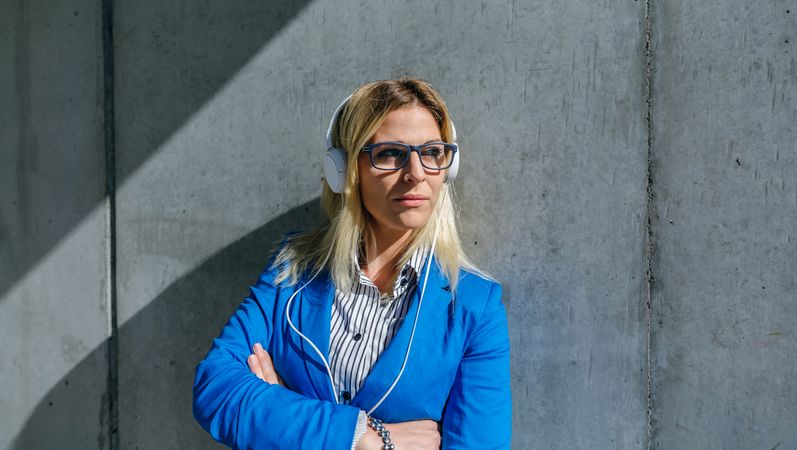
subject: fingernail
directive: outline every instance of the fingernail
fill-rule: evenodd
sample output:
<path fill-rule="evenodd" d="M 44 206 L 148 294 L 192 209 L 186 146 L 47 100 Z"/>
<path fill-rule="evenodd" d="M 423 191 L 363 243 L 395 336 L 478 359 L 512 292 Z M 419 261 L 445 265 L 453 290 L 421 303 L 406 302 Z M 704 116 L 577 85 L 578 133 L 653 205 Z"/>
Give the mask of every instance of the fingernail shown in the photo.
<path fill-rule="evenodd" d="M 262 349 L 262 345 L 259 343 L 255 343 L 253 347 L 254 351 L 257 352 Z"/>

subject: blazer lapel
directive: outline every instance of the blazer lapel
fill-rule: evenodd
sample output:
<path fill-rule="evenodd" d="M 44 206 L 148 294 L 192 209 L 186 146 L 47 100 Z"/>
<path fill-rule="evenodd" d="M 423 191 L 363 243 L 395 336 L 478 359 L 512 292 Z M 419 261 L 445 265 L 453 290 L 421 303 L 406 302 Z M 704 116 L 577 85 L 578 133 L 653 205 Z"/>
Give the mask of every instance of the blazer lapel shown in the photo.
<path fill-rule="evenodd" d="M 424 348 L 431 342 L 440 342 L 444 335 L 451 297 L 449 284 L 439 268 L 434 257 L 431 264 L 428 281 L 424 295 L 408 361 L 401 379 L 382 405 L 373 414 L 380 416 L 379 412 L 392 397 L 398 398 L 397 392 L 401 386 L 412 385 L 412 367 L 421 367 L 430 363 L 424 356 Z M 396 334 L 379 357 L 360 389 L 352 400 L 351 404 L 367 411 L 373 407 L 390 387 L 401 369 L 406 354 L 419 305 L 419 301 L 425 275 L 426 264 L 418 279 L 418 283 L 412 298 L 410 307 Z"/>
<path fill-rule="evenodd" d="M 298 313 L 298 322 L 296 326 L 300 332 L 313 342 L 326 360 L 329 361 L 329 351 L 331 308 L 335 290 L 326 270 L 320 274 L 298 294 L 294 300 L 296 309 Z M 323 360 L 308 342 L 292 332 L 299 342 L 304 356 L 303 360 L 317 398 L 333 402 L 336 401 L 332 392 L 332 386 Z M 303 285 L 307 282 L 303 278 L 298 285 Z M 295 322 L 297 313 L 293 313 L 292 317 Z"/>

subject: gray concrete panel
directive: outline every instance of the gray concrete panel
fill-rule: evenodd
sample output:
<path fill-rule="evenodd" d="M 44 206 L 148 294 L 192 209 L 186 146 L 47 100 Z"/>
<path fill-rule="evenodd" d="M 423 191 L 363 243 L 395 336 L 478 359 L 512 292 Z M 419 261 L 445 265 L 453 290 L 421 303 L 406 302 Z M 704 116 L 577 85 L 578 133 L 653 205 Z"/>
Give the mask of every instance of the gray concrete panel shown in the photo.
<path fill-rule="evenodd" d="M 74 0 L 66 2 L 44 1 L 6 1 L 1 4 L 0 54 L 2 58 L 0 69 L 0 163 L 4 176 L 0 180 L 0 192 L 4 201 L 0 205 L 0 295 L 4 294 L 85 218 L 103 200 L 104 160 L 102 155 L 101 50 L 99 3 L 95 1 Z"/>
<path fill-rule="evenodd" d="M 17 1 L 0 3 L 0 334 L 4 343 L 0 348 L 0 448 L 107 448 L 106 388 L 107 366 L 104 342 L 108 337 L 106 217 L 104 204 L 105 176 L 102 127 L 102 47 L 99 3 L 92 1 Z"/>
<path fill-rule="evenodd" d="M 711 3 L 661 2 L 654 19 L 655 60 L 653 181 L 655 197 L 653 319 L 652 340 L 653 448 L 797 449 L 797 343 L 793 325 L 797 319 L 797 244 L 797 146 L 797 65 L 794 42 L 797 37 L 797 5 L 788 1 L 757 3 L 729 0 Z"/>
<path fill-rule="evenodd" d="M 234 96 L 224 95 L 225 87 L 250 59 L 293 20 L 305 2 L 259 2 L 238 1 L 185 4 L 154 2 L 118 4 L 115 10 L 116 47 L 115 62 L 118 174 L 118 238 L 120 437 L 120 448 L 213 448 L 217 447 L 191 416 L 191 390 L 195 366 L 264 265 L 269 245 L 288 229 L 279 224 L 308 224 L 307 216 L 298 221 L 278 218 L 317 213 L 307 205 L 294 212 L 295 207 L 319 195 L 315 192 L 302 199 L 300 190 L 285 196 L 287 173 L 277 177 L 266 171 L 268 156 L 260 131 L 262 117 L 250 117 L 246 102 L 258 99 L 253 92 L 238 91 Z M 273 99 L 264 97 L 262 107 Z M 256 233 L 266 223 L 269 228 Z"/>
<path fill-rule="evenodd" d="M 526 2 L 406 4 L 316 1 L 299 10 L 283 6 L 247 8 L 238 3 L 185 10 L 174 7 L 126 5 L 117 7 L 117 153 L 123 179 L 118 194 L 120 361 L 120 442 L 123 448 L 161 446 L 189 442 L 192 448 L 212 444 L 190 417 L 191 370 L 264 263 L 270 239 L 278 234 L 271 221 L 288 221 L 284 229 L 307 228 L 306 219 L 294 207 L 314 202 L 319 192 L 322 135 L 332 110 L 358 83 L 410 73 L 430 80 L 447 99 L 460 133 L 463 150 L 462 177 L 456 183 L 462 206 L 463 237 L 472 257 L 505 284 L 512 342 L 516 448 L 644 447 L 646 438 L 644 283 L 645 140 L 641 37 L 642 5 L 580 2 L 560 5 Z M 251 24 L 271 20 L 275 13 L 286 20 L 270 23 L 263 35 L 253 33 Z"/>
<path fill-rule="evenodd" d="M 519 48 L 484 54 L 484 59 L 509 57 L 509 64 L 493 68 L 482 80 L 487 89 L 479 90 L 476 83 L 464 91 L 473 95 L 455 95 L 474 157 L 459 184 L 465 245 L 504 284 L 512 344 L 514 421 L 513 448 L 645 448 L 646 442 L 645 344 L 644 309 L 645 140 L 641 35 L 642 5 L 634 4 L 579 3 L 539 9 L 518 3 L 515 7 L 515 35 Z"/>

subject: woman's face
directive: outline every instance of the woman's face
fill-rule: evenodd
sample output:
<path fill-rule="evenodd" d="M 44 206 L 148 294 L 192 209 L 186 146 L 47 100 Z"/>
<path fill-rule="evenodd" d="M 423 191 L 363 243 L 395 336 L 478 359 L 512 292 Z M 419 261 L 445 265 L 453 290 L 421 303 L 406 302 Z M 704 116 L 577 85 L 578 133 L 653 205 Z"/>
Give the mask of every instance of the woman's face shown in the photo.
<path fill-rule="evenodd" d="M 429 170 L 422 166 L 417 152 L 412 152 L 409 160 L 403 168 L 391 171 L 378 169 L 372 166 L 368 154 L 361 152 L 358 157 L 359 182 L 361 198 L 371 218 L 371 224 L 378 231 L 406 231 L 419 228 L 426 224 L 436 204 L 446 171 Z M 389 113 L 369 142 L 374 143 L 390 141 L 406 143 L 414 146 L 433 141 L 442 141 L 441 134 L 436 121 L 430 111 L 419 105 L 407 105 Z"/>

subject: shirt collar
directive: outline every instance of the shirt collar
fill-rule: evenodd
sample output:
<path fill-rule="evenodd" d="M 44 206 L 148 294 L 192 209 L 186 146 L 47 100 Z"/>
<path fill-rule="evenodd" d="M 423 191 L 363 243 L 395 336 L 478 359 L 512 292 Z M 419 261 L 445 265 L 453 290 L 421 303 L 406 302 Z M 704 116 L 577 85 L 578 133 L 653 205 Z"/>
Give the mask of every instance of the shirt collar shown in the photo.
<path fill-rule="evenodd" d="M 395 281 L 393 291 L 394 297 L 400 295 L 408 287 L 417 284 L 417 280 L 418 276 L 421 272 L 426 260 L 428 253 L 428 249 L 424 247 L 420 247 L 413 252 L 409 259 L 404 265 L 400 271 Z M 360 284 L 376 287 L 370 279 L 364 274 L 360 268 L 360 261 L 362 257 L 362 246 L 359 251 L 354 254 L 354 259 L 357 276 Z"/>

